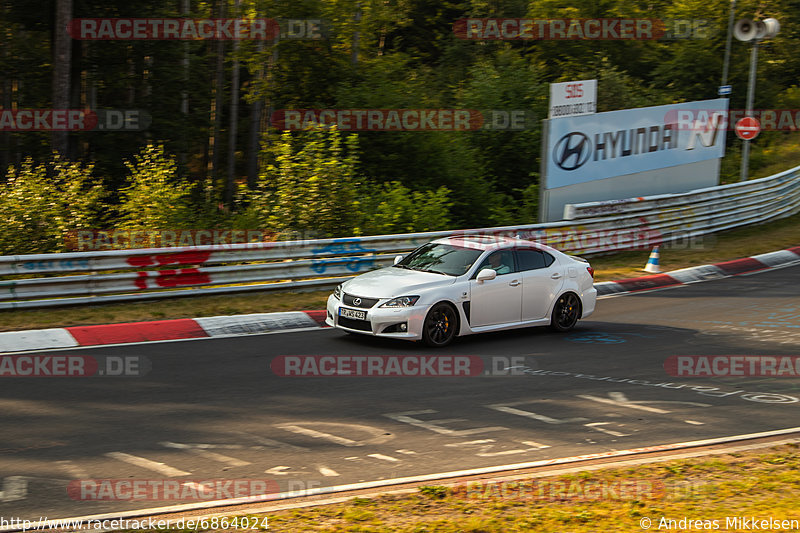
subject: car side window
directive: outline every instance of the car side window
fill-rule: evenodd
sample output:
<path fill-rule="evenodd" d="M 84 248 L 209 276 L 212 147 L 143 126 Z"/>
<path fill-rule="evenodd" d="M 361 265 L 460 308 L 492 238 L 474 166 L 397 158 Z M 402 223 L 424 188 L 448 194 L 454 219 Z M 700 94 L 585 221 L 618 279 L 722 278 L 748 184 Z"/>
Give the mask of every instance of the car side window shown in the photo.
<path fill-rule="evenodd" d="M 534 249 L 518 249 L 516 252 L 520 271 L 524 271 L 540 269 L 549 267 L 555 260 L 553 256 L 546 252 Z"/>
<path fill-rule="evenodd" d="M 514 257 L 514 253 L 510 250 L 499 250 L 489 255 L 481 264 L 475 273 L 476 275 L 482 270 L 487 268 L 495 270 L 498 275 L 508 274 L 516 271 Z"/>

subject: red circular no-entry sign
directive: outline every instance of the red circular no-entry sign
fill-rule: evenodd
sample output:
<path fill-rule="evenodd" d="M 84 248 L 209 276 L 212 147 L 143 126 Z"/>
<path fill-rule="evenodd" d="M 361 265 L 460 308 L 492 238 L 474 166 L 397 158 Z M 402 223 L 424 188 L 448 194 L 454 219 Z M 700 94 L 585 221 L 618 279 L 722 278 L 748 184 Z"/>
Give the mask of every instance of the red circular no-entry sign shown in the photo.
<path fill-rule="evenodd" d="M 752 140 L 759 134 L 761 129 L 760 123 L 755 117 L 744 117 L 738 121 L 735 126 L 735 133 L 740 139 L 747 140 Z"/>

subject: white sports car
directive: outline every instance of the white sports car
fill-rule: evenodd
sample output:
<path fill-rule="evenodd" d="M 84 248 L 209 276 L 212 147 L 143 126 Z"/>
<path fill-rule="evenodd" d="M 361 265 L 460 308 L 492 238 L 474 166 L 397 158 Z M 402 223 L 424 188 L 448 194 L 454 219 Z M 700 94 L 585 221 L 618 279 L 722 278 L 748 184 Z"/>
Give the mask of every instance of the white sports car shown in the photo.
<path fill-rule="evenodd" d="M 328 299 L 326 323 L 347 332 L 422 341 L 431 346 L 438 347 L 447 345 L 457 336 L 531 326 L 549 325 L 557 331 L 569 331 L 580 318 L 587 318 L 595 309 L 597 292 L 593 285 L 593 269 L 585 260 L 567 255 L 545 245 L 520 239 L 477 235 L 444 238 L 425 244 L 404 257 L 398 256 L 394 265 L 360 275 L 338 286 Z"/>

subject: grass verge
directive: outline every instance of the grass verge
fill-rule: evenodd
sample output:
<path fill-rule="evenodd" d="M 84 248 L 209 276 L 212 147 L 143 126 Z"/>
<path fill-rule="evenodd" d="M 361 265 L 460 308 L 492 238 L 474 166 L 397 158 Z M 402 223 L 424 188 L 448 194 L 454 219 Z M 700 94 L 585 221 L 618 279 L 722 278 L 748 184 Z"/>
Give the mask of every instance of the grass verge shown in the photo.
<path fill-rule="evenodd" d="M 80 325 L 101 324 L 224 315 L 301 310 L 323 309 L 330 291 L 272 293 L 266 292 L 238 295 L 201 296 L 132 303 L 75 306 L 63 308 L 0 311 L 0 331 L 8 331 Z M 660 265 L 664 271 L 717 262 L 778 250 L 800 244 L 800 214 L 774 222 L 707 236 L 689 243 L 661 249 Z M 642 270 L 647 261 L 650 251 L 643 250 L 589 258 L 596 271 L 595 281 L 608 281 L 645 275 Z"/>
<path fill-rule="evenodd" d="M 547 478 L 520 477 L 514 482 L 468 482 L 457 489 L 434 486 L 421 487 L 411 495 L 382 495 L 368 498 L 357 497 L 345 503 L 271 512 L 257 517 L 267 517 L 270 532 L 452 533 L 551 532 L 593 533 L 599 531 L 645 531 L 643 524 L 654 530 L 693 531 L 697 530 L 742 531 L 757 529 L 738 519 L 795 520 L 783 529 L 759 527 L 758 530 L 796 530 L 800 524 L 800 509 L 796 503 L 800 493 L 800 449 L 795 443 L 754 451 L 732 453 L 626 467 L 619 467 Z M 704 522 L 702 526 L 681 527 L 680 519 Z M 209 531 L 236 531 L 232 529 L 214 528 Z"/>

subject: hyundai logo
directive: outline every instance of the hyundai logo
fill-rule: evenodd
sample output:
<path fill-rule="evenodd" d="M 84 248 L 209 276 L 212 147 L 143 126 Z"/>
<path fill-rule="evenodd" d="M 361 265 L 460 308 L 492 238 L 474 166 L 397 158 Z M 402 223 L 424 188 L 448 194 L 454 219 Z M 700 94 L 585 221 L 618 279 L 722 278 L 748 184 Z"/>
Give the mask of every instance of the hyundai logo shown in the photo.
<path fill-rule="evenodd" d="M 566 171 L 576 170 L 588 161 L 591 153 L 591 143 L 588 137 L 582 133 L 578 132 L 572 132 L 563 136 L 556 144 L 553 153 L 553 159 L 557 166 Z"/>
<path fill-rule="evenodd" d="M 358 306 L 360 306 L 362 301 L 361 298 L 356 297 L 356 298 L 353 299 L 353 305 Z"/>

